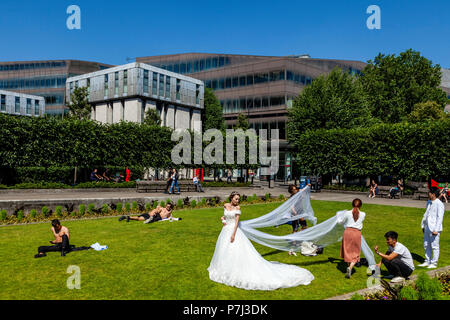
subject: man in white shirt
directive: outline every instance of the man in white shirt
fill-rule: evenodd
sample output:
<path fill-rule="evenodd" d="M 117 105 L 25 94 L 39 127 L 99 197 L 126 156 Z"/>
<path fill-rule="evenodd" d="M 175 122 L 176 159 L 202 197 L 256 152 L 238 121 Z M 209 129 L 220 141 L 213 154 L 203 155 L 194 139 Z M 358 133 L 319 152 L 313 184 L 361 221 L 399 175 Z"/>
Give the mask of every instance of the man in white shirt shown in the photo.
<path fill-rule="evenodd" d="M 386 242 L 388 246 L 388 250 L 385 255 L 378 251 L 378 244 L 375 248 L 375 252 L 383 259 L 376 265 L 380 268 L 382 263 L 387 268 L 391 275 L 385 278 L 392 278 L 391 283 L 396 283 L 403 282 L 406 278 L 410 276 L 414 269 L 414 265 L 412 257 L 410 251 L 402 244 L 397 241 L 398 235 L 395 231 L 389 231 L 383 236 L 386 238 Z"/>
<path fill-rule="evenodd" d="M 196 188 L 197 192 L 204 192 L 202 185 L 200 184 L 198 175 L 195 175 L 193 179 L 193 183 Z"/>
<path fill-rule="evenodd" d="M 439 193 L 439 189 L 433 186 L 428 193 L 430 201 L 428 201 L 426 211 L 421 222 L 421 226 L 424 236 L 425 262 L 419 266 L 421 267 L 436 268 L 439 256 L 439 242 L 445 208 L 443 203 L 438 199 Z"/>

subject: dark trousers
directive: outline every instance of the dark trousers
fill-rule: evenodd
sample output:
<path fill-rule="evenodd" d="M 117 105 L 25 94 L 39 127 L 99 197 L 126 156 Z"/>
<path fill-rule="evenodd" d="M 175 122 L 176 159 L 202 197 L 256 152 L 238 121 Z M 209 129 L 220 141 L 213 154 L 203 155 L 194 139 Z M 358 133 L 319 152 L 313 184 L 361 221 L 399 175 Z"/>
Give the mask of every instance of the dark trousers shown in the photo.
<path fill-rule="evenodd" d="M 171 179 L 167 181 L 166 186 L 166 192 L 168 192 L 170 187 L 172 183 L 172 180 Z"/>
<path fill-rule="evenodd" d="M 58 243 L 52 246 L 40 246 L 38 249 L 38 253 L 55 252 L 61 252 L 62 250 L 67 251 L 69 250 L 69 240 L 67 236 L 68 235 L 63 235 L 62 238 L 62 242 L 60 243 Z"/>
<path fill-rule="evenodd" d="M 413 271 L 404 262 L 403 263 L 399 257 L 394 258 L 394 259 L 389 261 L 385 259 L 382 259 L 382 261 L 385 266 L 388 270 L 390 274 L 394 275 L 396 277 L 401 277 L 406 278 L 410 276 Z M 385 253 L 388 255 L 392 252 L 389 251 Z"/>
<path fill-rule="evenodd" d="M 202 185 L 200 183 L 196 183 L 198 184 L 195 184 L 197 192 L 204 192 Z"/>
<path fill-rule="evenodd" d="M 300 220 L 293 220 L 292 223 L 292 227 L 294 232 L 298 231 L 300 225 L 302 228 L 306 228 L 307 226 L 306 220 L 302 220 L 298 219 Z"/>
<path fill-rule="evenodd" d="M 398 192 L 399 194 L 399 190 L 397 189 L 393 189 L 390 191 L 390 195 L 392 199 Z"/>

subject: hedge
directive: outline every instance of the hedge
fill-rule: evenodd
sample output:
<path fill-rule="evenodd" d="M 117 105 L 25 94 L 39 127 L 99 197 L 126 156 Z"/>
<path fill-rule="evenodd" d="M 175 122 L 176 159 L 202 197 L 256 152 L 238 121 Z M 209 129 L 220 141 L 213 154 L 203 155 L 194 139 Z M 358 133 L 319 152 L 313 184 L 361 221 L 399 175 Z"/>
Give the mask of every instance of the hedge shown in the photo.
<path fill-rule="evenodd" d="M 316 130 L 307 131 L 293 142 L 296 150 L 295 162 L 299 167 L 308 172 L 318 174 L 346 174 L 356 176 L 367 176 L 374 175 L 397 176 L 412 179 L 422 179 L 430 176 L 446 176 L 450 171 L 449 165 L 450 151 L 449 135 L 450 129 L 450 119 L 438 121 L 433 121 L 415 124 L 405 122 L 396 124 L 380 124 L 367 128 Z"/>

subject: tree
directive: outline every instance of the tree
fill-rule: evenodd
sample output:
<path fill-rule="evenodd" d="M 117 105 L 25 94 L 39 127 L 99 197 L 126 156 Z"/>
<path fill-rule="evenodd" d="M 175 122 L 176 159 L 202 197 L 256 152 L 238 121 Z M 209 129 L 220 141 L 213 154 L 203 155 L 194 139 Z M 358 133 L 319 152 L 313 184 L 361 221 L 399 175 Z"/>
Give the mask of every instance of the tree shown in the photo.
<path fill-rule="evenodd" d="M 244 113 L 240 113 L 237 118 L 237 121 L 235 126 L 234 127 L 235 131 L 237 129 L 241 129 L 245 131 L 246 130 L 250 128 L 249 122 L 247 117 Z"/>
<path fill-rule="evenodd" d="M 355 77 L 344 71 L 338 68 L 334 68 L 330 74 L 321 76 L 314 80 L 310 86 L 306 87 L 294 101 L 293 105 L 288 111 L 289 120 L 287 124 L 288 136 L 291 141 L 296 140 L 301 134 L 307 130 L 323 129 L 346 128 L 360 127 L 369 125 L 374 122 L 362 87 Z"/>
<path fill-rule="evenodd" d="M 414 105 L 428 101 L 434 101 L 443 109 L 447 100 L 445 92 L 440 88 L 442 72 L 439 64 L 433 65 L 431 61 L 420 55 L 419 52 L 410 49 L 397 56 L 380 54 L 373 60 L 369 60 L 367 65 L 363 71 L 363 75 L 359 78 L 367 94 L 369 104 L 372 114 L 384 122 L 394 123 L 402 121 L 412 110 Z"/>
<path fill-rule="evenodd" d="M 214 93 L 210 88 L 205 88 L 204 99 L 204 111 L 202 115 L 203 132 L 209 129 L 217 129 L 224 132 L 225 128 L 225 123 L 223 115 L 223 110 L 221 105 Z"/>
<path fill-rule="evenodd" d="M 149 108 L 145 113 L 144 121 L 143 122 L 148 125 L 153 125 L 160 126 L 161 124 L 161 118 L 156 109 Z"/>
<path fill-rule="evenodd" d="M 423 103 L 419 103 L 414 106 L 412 112 L 408 116 L 408 120 L 412 122 L 421 122 L 429 120 L 439 120 L 447 118 L 448 116 L 436 102 L 432 101 L 430 101 Z"/>
<path fill-rule="evenodd" d="M 70 112 L 70 116 L 80 119 L 89 119 L 90 115 L 91 115 L 92 107 L 89 103 L 88 98 L 89 93 L 87 87 L 76 87 L 70 97 L 71 101 L 68 105 Z"/>

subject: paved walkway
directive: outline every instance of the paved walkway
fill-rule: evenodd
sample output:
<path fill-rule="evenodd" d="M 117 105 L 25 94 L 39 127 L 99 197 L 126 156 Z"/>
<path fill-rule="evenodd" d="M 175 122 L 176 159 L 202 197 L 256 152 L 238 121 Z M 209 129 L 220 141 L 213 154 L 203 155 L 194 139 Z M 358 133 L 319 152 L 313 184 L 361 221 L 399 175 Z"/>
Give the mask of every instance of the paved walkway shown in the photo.
<path fill-rule="evenodd" d="M 80 204 L 86 204 L 93 203 L 100 206 L 104 203 L 119 202 L 145 201 L 146 202 L 153 200 L 163 201 L 169 198 L 174 201 L 187 197 L 198 200 L 203 198 L 214 197 L 219 197 L 224 201 L 232 191 L 239 191 L 241 194 L 263 196 L 267 193 L 277 197 L 281 194 L 288 196 L 287 188 L 278 186 L 269 189 L 267 186 L 256 188 L 205 188 L 205 193 L 189 192 L 184 192 L 179 195 L 172 195 L 161 193 L 137 193 L 134 189 L 118 190 L 91 190 L 87 189 L 81 190 L 76 189 L 50 190 L 0 190 L 0 209 L 12 210 L 22 207 L 26 210 L 34 208 L 39 208 L 45 205 L 51 208 L 60 205 L 62 206 L 74 204 L 76 207 Z M 406 198 L 401 199 L 369 198 L 364 194 L 358 193 L 341 193 L 322 190 L 322 192 L 311 194 L 311 200 L 336 201 L 350 203 L 353 199 L 357 197 L 362 199 L 364 203 L 421 208 L 425 208 L 426 201 L 422 200 L 414 200 Z M 450 210 L 450 204 L 445 204 L 446 210 Z"/>

